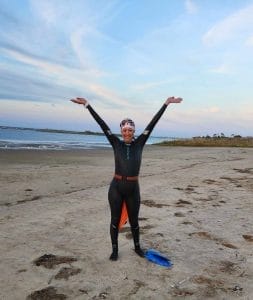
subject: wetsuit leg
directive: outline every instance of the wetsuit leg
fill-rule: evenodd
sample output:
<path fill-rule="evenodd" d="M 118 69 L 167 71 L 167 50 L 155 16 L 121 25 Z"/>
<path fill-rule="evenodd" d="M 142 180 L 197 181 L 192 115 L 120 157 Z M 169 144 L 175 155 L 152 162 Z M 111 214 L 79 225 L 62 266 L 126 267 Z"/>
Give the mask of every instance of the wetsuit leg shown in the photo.
<path fill-rule="evenodd" d="M 123 202 L 123 199 L 121 195 L 118 190 L 117 185 L 114 180 L 111 183 L 108 194 L 108 196 L 111 212 L 111 218 L 110 231 L 112 246 L 112 253 L 110 257 L 111 260 L 117 260 L 118 256 L 118 228 L 120 220 Z"/>
<path fill-rule="evenodd" d="M 137 182 L 135 188 L 132 192 L 126 199 L 126 204 L 128 213 L 129 221 L 134 242 L 135 250 L 135 251 L 139 256 L 144 257 L 144 253 L 140 247 L 139 236 L 139 224 L 138 220 L 140 205 L 140 196 L 139 185 Z"/>

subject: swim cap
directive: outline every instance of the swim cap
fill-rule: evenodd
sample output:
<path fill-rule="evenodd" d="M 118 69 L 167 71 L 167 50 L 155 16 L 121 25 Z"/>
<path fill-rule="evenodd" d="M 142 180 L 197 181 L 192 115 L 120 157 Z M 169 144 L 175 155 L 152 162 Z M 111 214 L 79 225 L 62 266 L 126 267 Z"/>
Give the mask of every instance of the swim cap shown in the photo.
<path fill-rule="evenodd" d="M 135 130 L 135 125 L 133 121 L 131 119 L 127 118 L 125 119 L 123 119 L 120 124 L 121 129 L 126 128 L 130 128 L 134 130 Z"/>

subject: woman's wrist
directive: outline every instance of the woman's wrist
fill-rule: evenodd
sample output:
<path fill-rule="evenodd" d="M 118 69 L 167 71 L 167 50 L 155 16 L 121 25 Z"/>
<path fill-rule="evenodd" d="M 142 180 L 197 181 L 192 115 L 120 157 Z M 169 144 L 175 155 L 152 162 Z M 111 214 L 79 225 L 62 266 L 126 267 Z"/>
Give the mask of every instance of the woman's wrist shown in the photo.
<path fill-rule="evenodd" d="M 86 109 L 89 104 L 89 102 L 87 100 L 85 104 L 83 104 Z"/>

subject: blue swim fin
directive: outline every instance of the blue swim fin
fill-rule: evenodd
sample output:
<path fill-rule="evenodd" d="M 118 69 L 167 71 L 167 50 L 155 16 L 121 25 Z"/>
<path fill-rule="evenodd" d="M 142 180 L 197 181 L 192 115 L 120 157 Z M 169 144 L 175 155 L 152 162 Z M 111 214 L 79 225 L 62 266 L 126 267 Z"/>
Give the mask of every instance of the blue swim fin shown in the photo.
<path fill-rule="evenodd" d="M 145 256 L 148 260 L 159 265 L 170 268 L 171 267 L 173 266 L 173 263 L 170 261 L 171 260 L 157 251 L 153 249 L 150 249 L 146 251 Z"/>

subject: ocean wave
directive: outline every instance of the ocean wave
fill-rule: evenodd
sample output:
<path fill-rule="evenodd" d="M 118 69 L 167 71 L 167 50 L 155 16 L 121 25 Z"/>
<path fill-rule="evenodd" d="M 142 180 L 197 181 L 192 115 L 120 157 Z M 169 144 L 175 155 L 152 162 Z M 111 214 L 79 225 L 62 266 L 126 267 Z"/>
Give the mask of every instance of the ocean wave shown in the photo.
<path fill-rule="evenodd" d="M 46 142 L 28 142 L 12 141 L 0 141 L 0 149 L 14 149 L 19 150 L 17 149 L 32 150 L 61 150 L 82 149 L 86 149 L 103 148 L 107 148 L 111 146 L 109 144 L 101 143 L 85 143 L 67 142 L 69 143 L 63 142 L 56 142 L 52 143 Z"/>

